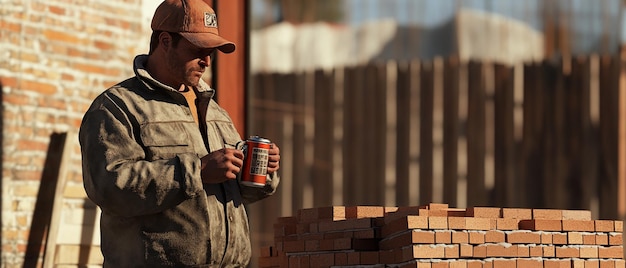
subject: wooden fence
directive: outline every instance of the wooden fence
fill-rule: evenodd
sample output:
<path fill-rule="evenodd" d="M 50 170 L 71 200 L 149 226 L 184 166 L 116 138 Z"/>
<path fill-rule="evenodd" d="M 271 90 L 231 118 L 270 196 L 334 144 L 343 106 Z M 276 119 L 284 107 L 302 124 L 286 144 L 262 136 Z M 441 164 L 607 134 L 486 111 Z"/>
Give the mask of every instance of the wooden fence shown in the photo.
<path fill-rule="evenodd" d="M 461 62 L 453 58 L 381 64 L 293 74 L 256 74 L 252 76 L 248 117 L 250 133 L 268 137 L 280 146 L 282 154 L 281 168 L 282 184 L 276 196 L 248 207 L 255 246 L 272 244 L 273 223 L 277 217 L 293 215 L 300 208 L 340 205 L 370 205 L 401 206 L 443 202 L 455 207 L 485 206 L 576 209 L 589 209 L 599 218 L 617 219 L 618 149 L 618 119 L 620 60 L 612 56 L 585 56 L 566 60 L 530 63 L 513 67 L 479 62 Z"/>

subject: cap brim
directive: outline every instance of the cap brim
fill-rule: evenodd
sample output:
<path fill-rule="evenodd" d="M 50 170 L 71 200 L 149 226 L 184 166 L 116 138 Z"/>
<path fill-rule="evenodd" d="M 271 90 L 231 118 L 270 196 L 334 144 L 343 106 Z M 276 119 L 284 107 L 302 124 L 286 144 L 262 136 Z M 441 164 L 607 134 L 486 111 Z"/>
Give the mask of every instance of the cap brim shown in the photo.
<path fill-rule="evenodd" d="M 215 48 L 219 50 L 224 53 L 232 53 L 235 49 L 235 44 L 225 39 L 218 35 L 211 33 L 199 33 L 183 32 L 178 33 L 186 39 L 193 44 L 198 47 L 205 48 Z"/>

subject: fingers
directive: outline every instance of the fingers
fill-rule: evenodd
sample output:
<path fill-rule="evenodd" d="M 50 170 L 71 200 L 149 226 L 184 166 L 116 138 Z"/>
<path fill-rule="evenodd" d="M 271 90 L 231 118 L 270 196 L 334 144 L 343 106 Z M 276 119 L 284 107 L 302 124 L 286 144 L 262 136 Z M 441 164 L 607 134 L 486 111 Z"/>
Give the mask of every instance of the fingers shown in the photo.
<path fill-rule="evenodd" d="M 269 150 L 268 163 L 268 168 L 267 170 L 268 174 L 272 174 L 278 170 L 280 166 L 279 164 L 280 160 L 280 148 L 275 144 L 273 142 Z"/>

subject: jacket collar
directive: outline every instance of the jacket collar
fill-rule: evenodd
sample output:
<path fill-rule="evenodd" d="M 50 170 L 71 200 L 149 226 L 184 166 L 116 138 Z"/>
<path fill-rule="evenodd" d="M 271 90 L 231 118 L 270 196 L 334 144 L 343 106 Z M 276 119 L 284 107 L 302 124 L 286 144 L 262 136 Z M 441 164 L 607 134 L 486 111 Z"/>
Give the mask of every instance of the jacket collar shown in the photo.
<path fill-rule="evenodd" d="M 152 77 L 148 72 L 145 67 L 145 65 L 148 59 L 148 55 L 137 55 L 134 60 L 133 65 L 134 72 L 137 78 L 144 83 L 149 90 L 156 90 L 160 89 L 172 92 L 176 92 L 176 89 L 162 83 Z M 201 96 L 210 98 L 215 94 L 215 90 L 210 87 L 204 80 L 200 79 L 197 89 Z"/>

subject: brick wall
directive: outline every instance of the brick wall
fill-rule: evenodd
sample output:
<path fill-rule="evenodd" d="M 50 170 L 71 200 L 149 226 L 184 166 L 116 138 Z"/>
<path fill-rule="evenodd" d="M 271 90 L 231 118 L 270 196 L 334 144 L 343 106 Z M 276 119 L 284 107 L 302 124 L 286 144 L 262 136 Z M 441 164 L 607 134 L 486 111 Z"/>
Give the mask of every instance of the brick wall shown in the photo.
<path fill-rule="evenodd" d="M 625 268 L 623 245 L 623 221 L 591 219 L 591 211 L 583 210 L 533 209 L 515 208 L 475 207 L 464 209 L 449 208 L 447 204 L 431 204 L 418 207 L 386 207 L 366 206 L 344 207 L 339 206 L 304 209 L 299 210 L 296 216 L 278 218 L 274 226 L 274 245 L 262 247 L 259 267 L 375 267 L 460 268 L 552 268 L 581 268 L 600 267 Z"/>
<path fill-rule="evenodd" d="M 51 134 L 55 132 L 77 131 L 83 114 L 94 97 L 106 88 L 132 74 L 132 60 L 135 54 L 147 50 L 148 37 L 141 33 L 146 30 L 140 13 L 142 0 L 0 0 L 0 81 L 2 85 L 2 261 L 2 267 L 21 267 L 24 256 L 43 167 Z M 69 137 L 76 141 L 69 168 L 68 186 L 66 193 L 71 196 L 81 197 L 82 191 L 82 181 L 80 171 L 80 157 L 77 139 L 75 135 Z M 66 206 L 74 207 L 66 202 Z"/>

